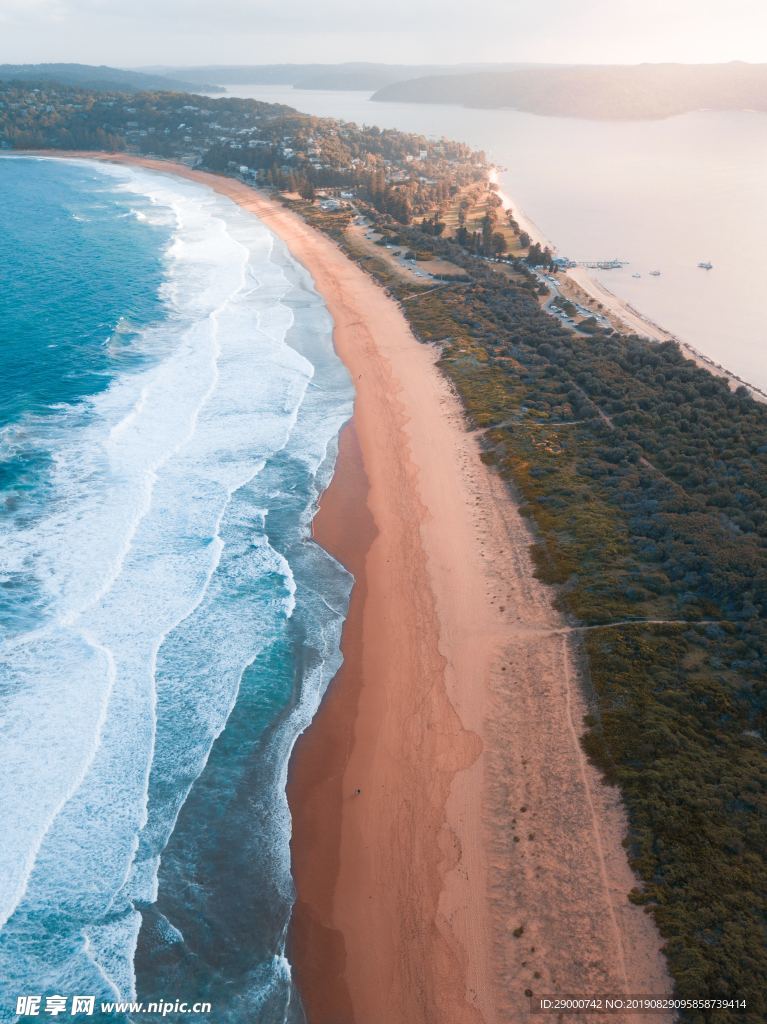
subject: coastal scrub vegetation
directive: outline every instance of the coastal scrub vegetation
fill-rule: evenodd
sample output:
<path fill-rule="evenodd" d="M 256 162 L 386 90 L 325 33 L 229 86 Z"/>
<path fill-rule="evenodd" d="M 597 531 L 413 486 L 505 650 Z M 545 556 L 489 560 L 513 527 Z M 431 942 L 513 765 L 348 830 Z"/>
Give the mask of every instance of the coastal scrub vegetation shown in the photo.
<path fill-rule="evenodd" d="M 523 254 L 492 262 L 502 250 L 496 203 L 487 201 L 482 223 L 460 215 L 463 194 L 487 176 L 483 158 L 456 144 L 311 118 L 265 104 L 168 94 L 110 95 L 0 85 L 0 143 L 15 147 L 94 147 L 108 144 L 151 155 L 172 156 L 288 191 L 294 208 L 335 239 L 397 298 L 420 340 L 440 345 L 442 367 L 462 398 L 470 427 L 479 432 L 485 461 L 513 487 L 533 528 L 538 576 L 555 587 L 560 608 L 581 636 L 593 698 L 584 743 L 590 757 L 622 792 L 629 816 L 627 850 L 641 883 L 631 897 L 655 916 L 679 996 L 747 998 L 748 1010 L 686 1011 L 682 1016 L 691 1023 L 767 1020 L 767 812 L 764 746 L 767 663 L 767 408 L 684 357 L 676 345 L 620 335 L 592 321 L 587 332 L 566 328 L 541 308 L 540 284 Z M 392 244 L 454 264 L 459 277 L 416 283 L 386 261 L 349 246 L 347 225 L 361 213 Z M 337 188 L 338 205 L 313 201 L 316 188 Z M 530 242 L 517 235 L 516 251 Z"/>

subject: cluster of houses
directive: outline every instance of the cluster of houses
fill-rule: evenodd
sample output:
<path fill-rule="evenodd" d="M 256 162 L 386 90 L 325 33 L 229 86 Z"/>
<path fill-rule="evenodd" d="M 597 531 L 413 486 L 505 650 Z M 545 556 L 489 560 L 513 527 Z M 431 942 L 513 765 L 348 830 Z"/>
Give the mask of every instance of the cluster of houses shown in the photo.
<path fill-rule="evenodd" d="M 320 206 L 329 211 L 343 209 L 354 197 L 352 179 L 375 172 L 382 184 L 395 189 L 413 184 L 430 186 L 479 172 L 481 158 L 456 144 L 445 142 L 428 143 L 428 149 L 415 137 L 362 128 L 331 119 L 309 119 L 287 108 L 259 102 L 228 99 L 206 100 L 182 94 L 160 93 L 133 94 L 95 92 L 54 85 L 32 88 L 0 83 L 0 145 L 87 145 L 98 131 L 122 142 L 129 150 L 176 158 L 192 166 L 217 159 L 220 167 L 252 183 L 272 170 L 307 175 L 316 182 L 331 183 L 334 176 L 346 188 L 317 193 Z"/>

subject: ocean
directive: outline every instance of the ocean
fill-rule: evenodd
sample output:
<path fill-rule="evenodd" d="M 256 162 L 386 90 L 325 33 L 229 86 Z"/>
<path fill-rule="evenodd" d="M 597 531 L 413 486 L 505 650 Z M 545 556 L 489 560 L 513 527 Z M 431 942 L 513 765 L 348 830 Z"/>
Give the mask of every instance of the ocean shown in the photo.
<path fill-rule="evenodd" d="M 465 141 L 502 167 L 498 182 L 515 204 L 557 248 L 560 254 L 578 261 L 622 259 L 628 264 L 620 270 L 592 271 L 599 282 L 651 320 L 746 381 L 767 392 L 767 335 L 763 302 L 767 209 L 764 182 L 767 171 L 767 116 L 763 113 L 702 111 L 658 121 L 614 122 L 538 116 L 510 109 L 484 110 L 447 105 L 371 102 L 369 92 L 300 90 L 285 85 L 228 86 L 228 94 L 284 103 L 311 114 Z M 699 262 L 712 262 L 710 272 L 698 267 Z"/>
<path fill-rule="evenodd" d="M 293 895 L 285 785 L 289 753 L 340 663 L 339 645 L 352 579 L 309 535 L 317 499 L 332 476 L 339 430 L 351 413 L 354 389 L 333 349 L 329 315 L 308 274 L 258 219 L 200 185 L 145 170 L 82 162 L 15 157 L 0 159 L 0 531 L 0 747 L 0 1020 L 14 1020 L 18 996 L 83 995 L 102 1000 L 210 1001 L 213 1015 L 183 1014 L 183 1020 L 297 1022 L 304 1019 L 284 946 Z"/>

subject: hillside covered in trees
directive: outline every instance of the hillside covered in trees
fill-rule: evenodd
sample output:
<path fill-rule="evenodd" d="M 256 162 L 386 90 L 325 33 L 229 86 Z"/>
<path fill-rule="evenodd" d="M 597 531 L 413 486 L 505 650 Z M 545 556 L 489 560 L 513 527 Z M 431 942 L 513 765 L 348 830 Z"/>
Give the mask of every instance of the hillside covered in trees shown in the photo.
<path fill-rule="evenodd" d="M 126 151 L 169 158 L 242 177 L 247 181 L 311 196 L 317 188 L 346 189 L 370 202 L 375 208 L 406 223 L 456 194 L 463 186 L 486 179 L 488 169 L 483 155 L 471 151 L 465 144 L 304 115 L 287 106 L 235 98 L 208 98 L 179 93 L 155 92 L 133 94 L 90 91 L 52 84 L 0 83 L 0 149 L 65 149 Z"/>
<path fill-rule="evenodd" d="M 154 74 L 115 68 L 103 65 L 97 66 L 72 63 L 43 63 L 39 64 L 0 64 L 0 82 L 7 81 L 41 83 L 54 83 L 94 91 L 120 91 L 135 92 L 150 90 L 187 91 L 203 90 L 207 92 L 224 91 L 218 86 L 197 79 L 189 81 L 181 76 Z"/>
<path fill-rule="evenodd" d="M 389 84 L 376 92 L 372 99 L 389 102 L 444 103 L 481 108 L 511 108 L 541 115 L 576 117 L 590 119 L 657 119 L 698 110 L 767 110 L 767 66 L 735 62 L 715 65 L 649 64 L 630 66 L 532 66 L 503 71 L 482 71 L 459 75 L 432 75 Z"/>

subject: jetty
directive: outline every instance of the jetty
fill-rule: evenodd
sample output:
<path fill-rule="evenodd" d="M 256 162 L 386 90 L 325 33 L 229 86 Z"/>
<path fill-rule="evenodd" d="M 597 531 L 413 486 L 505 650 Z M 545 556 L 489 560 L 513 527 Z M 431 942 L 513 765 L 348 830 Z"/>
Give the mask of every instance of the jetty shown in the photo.
<path fill-rule="evenodd" d="M 612 259 L 603 259 L 583 260 L 575 261 L 575 265 L 593 269 L 608 270 L 621 268 L 628 265 L 629 261 L 614 258 Z"/>

